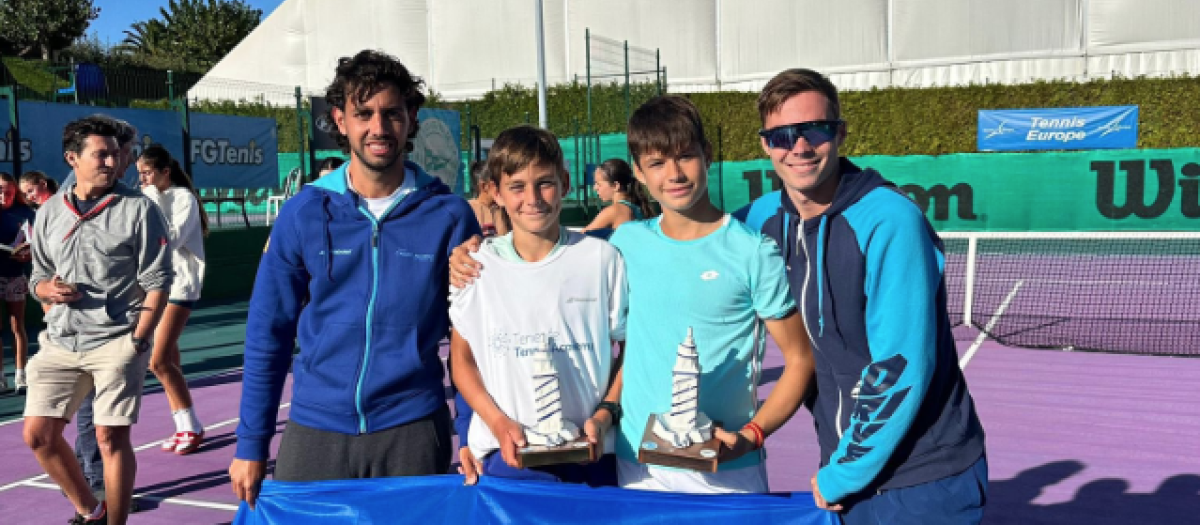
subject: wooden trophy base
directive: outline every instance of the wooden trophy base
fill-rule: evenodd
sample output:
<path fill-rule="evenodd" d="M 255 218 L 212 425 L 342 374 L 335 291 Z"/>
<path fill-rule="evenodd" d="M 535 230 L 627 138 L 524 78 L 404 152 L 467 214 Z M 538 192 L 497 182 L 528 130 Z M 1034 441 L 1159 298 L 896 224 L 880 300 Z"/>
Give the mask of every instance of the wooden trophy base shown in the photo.
<path fill-rule="evenodd" d="M 540 445 L 531 445 L 518 450 L 517 458 L 520 468 L 525 468 L 559 464 L 595 462 L 599 457 L 598 445 L 589 443 L 585 434 L 580 437 L 556 447 Z"/>
<path fill-rule="evenodd" d="M 706 472 L 717 472 L 718 458 L 721 442 L 715 437 L 703 443 L 698 443 L 686 448 L 675 448 L 673 444 L 658 437 L 653 430 L 654 422 L 657 416 L 652 414 L 647 421 L 642 440 L 638 448 L 638 461 L 644 464 L 648 464 Z"/>

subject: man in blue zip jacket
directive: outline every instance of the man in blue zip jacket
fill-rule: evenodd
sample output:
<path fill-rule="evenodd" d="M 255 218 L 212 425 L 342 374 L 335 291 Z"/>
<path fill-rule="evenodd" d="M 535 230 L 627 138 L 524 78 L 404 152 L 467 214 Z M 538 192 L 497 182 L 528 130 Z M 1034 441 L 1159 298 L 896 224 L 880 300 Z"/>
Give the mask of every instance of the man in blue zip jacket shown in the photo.
<path fill-rule="evenodd" d="M 987 473 L 983 431 L 958 362 L 947 310 L 942 243 L 919 208 L 875 171 L 861 169 L 837 153 L 847 134 L 834 85 L 822 75 L 811 70 L 793 69 L 780 73 L 765 86 L 757 101 L 763 124 L 762 145 L 785 189 L 764 196 L 739 213 L 748 225 L 775 239 L 785 255 L 791 286 L 814 343 L 818 392 L 810 401 L 821 449 L 821 467 L 811 480 L 817 505 L 838 512 L 845 524 L 967 524 L 981 521 L 986 497 Z"/>
<path fill-rule="evenodd" d="M 351 58 L 342 58 L 326 94 L 339 141 L 350 153 L 350 162 L 302 190 L 283 206 L 258 270 L 247 323 L 238 444 L 230 472 L 234 492 L 252 506 L 263 479 L 285 379 L 291 367 L 294 382 L 289 421 L 283 433 L 273 476 L 278 480 L 299 481 L 442 474 L 448 471 L 451 455 L 449 411 L 444 398 L 442 365 L 437 344 L 448 332 L 448 250 L 481 231 L 468 205 L 444 184 L 405 159 L 417 131 L 417 112 L 423 103 L 422 82 L 393 57 L 376 51 L 363 51 Z M 301 351 L 292 363 L 296 339 Z"/>

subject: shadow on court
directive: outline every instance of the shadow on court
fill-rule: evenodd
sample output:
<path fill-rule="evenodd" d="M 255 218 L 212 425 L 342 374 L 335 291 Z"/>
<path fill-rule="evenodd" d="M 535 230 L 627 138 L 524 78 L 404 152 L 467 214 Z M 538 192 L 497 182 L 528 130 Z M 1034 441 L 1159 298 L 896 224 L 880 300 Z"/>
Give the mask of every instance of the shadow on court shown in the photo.
<path fill-rule="evenodd" d="M 1124 524 L 1162 525 L 1186 523 L 1195 519 L 1196 509 L 1200 509 L 1200 475 L 1180 474 L 1165 479 L 1154 492 L 1149 494 L 1128 492 L 1130 485 L 1125 479 L 1107 478 L 1095 479 L 1081 486 L 1070 501 L 1045 505 L 1033 504 L 1034 500 L 1046 489 L 1082 472 L 1085 466 L 1080 461 L 1056 461 L 1025 470 L 1008 480 L 990 482 L 988 508 L 984 522 L 989 525 L 1026 524 L 1069 524 L 1113 525 Z"/>

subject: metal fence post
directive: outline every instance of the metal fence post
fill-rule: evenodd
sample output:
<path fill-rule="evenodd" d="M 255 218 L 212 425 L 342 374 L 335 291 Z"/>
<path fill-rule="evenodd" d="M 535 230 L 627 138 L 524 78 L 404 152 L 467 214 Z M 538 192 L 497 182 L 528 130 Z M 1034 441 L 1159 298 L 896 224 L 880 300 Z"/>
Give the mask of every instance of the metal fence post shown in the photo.
<path fill-rule="evenodd" d="M 661 66 L 660 49 L 656 48 L 655 52 L 656 62 L 655 70 L 656 78 L 656 84 L 657 94 L 662 97 L 663 93 L 663 88 L 661 76 Z"/>
<path fill-rule="evenodd" d="M 0 87 L 0 97 L 5 98 L 7 102 L 8 108 L 10 127 L 10 135 L 9 152 L 12 157 L 14 176 L 19 178 L 22 173 L 22 151 L 19 118 L 18 99 L 15 87 L 11 86 Z"/>
<path fill-rule="evenodd" d="M 719 191 L 719 208 L 725 212 L 724 186 L 723 183 L 723 126 L 718 125 L 717 130 L 717 180 Z"/>
<path fill-rule="evenodd" d="M 302 112 L 303 111 L 302 100 L 302 92 L 300 86 L 295 86 L 296 115 L 298 130 L 297 142 L 300 173 L 302 179 L 306 177 L 309 171 L 305 165 L 305 136 Z"/>
<path fill-rule="evenodd" d="M 589 134 L 593 131 L 592 114 L 592 88 L 591 71 L 590 48 L 590 28 L 585 28 L 585 60 L 587 80 L 587 93 L 586 97 L 587 105 L 587 117 L 585 134 Z"/>
<path fill-rule="evenodd" d="M 470 134 L 470 129 L 473 124 L 471 103 L 467 103 L 465 106 L 465 114 L 463 118 L 465 118 L 465 126 L 462 128 L 468 130 L 468 132 L 464 138 L 463 150 L 470 151 L 472 146 Z M 469 153 L 468 160 L 472 157 Z"/>
<path fill-rule="evenodd" d="M 183 155 L 182 162 L 185 172 L 192 176 L 194 181 L 196 175 L 193 171 L 193 163 L 190 133 L 190 110 L 186 96 L 180 99 L 170 99 L 170 105 L 179 115 L 182 134 L 183 146 Z"/>
<path fill-rule="evenodd" d="M 577 192 L 581 190 L 586 191 L 586 188 L 583 187 L 586 180 L 581 163 L 581 156 L 579 131 L 579 121 L 576 119 L 572 119 L 572 124 L 574 132 L 573 136 L 575 160 L 574 165 L 575 173 L 579 178 L 579 183 L 576 187 Z M 578 196 L 586 195 L 583 193 L 577 193 Z"/>
<path fill-rule="evenodd" d="M 624 42 L 624 80 L 625 112 L 625 122 L 627 124 L 631 114 L 630 75 L 629 60 L 629 45 L 627 39 Z"/>

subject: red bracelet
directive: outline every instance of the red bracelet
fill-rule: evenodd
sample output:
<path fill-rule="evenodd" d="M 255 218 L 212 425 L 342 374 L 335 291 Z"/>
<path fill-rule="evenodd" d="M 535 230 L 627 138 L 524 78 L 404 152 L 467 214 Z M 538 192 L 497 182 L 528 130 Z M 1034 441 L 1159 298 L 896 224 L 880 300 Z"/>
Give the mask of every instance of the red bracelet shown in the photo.
<path fill-rule="evenodd" d="M 750 429 L 755 437 L 755 449 L 761 449 L 765 442 L 765 433 L 760 425 L 752 421 L 744 425 L 743 429 Z"/>

